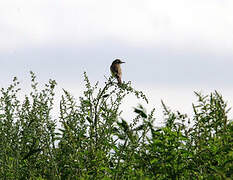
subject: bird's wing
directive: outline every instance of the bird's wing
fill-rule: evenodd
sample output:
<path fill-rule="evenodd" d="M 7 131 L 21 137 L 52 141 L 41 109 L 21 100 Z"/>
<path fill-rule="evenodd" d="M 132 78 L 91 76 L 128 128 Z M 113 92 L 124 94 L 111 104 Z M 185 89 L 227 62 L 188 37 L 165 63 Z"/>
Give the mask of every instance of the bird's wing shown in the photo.
<path fill-rule="evenodd" d="M 119 70 L 118 66 L 116 64 L 115 66 L 113 65 L 112 64 L 111 68 L 110 68 L 113 75 L 114 76 L 118 77 L 120 73 Z"/>

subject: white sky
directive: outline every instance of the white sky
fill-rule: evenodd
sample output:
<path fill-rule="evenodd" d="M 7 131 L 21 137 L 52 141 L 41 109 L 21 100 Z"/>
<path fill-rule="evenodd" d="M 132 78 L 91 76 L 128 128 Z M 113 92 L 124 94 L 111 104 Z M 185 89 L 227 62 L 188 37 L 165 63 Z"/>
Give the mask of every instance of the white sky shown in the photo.
<path fill-rule="evenodd" d="M 232 53 L 233 47 L 233 1 L 229 0 L 163 0 L 159 1 L 151 0 L 120 0 L 116 1 L 112 0 L 103 0 L 99 1 L 91 0 L 30 0 L 8 0 L 0 2 L 0 21 L 1 33 L 0 50 L 3 51 L 33 46 L 42 46 L 50 44 L 63 43 L 71 44 L 70 43 L 83 45 L 95 41 L 99 41 L 107 39 L 117 39 L 136 46 L 154 45 L 155 46 L 168 46 L 172 48 L 192 48 L 200 50 L 204 48 L 206 50 Z"/>
<path fill-rule="evenodd" d="M 127 62 L 123 68 L 123 76 L 126 81 L 131 80 L 135 86 L 147 92 L 156 103 L 164 97 L 172 108 L 177 109 L 183 107 L 186 111 L 187 103 L 193 100 L 193 91 L 203 90 L 207 92 L 216 89 L 225 95 L 232 107 L 232 98 L 233 78 L 232 74 L 233 60 L 233 0 L 116 0 L 14 0 L 0 1 L 0 61 L 2 65 L 0 73 L 1 77 L 0 84 L 6 86 L 13 76 L 20 76 L 22 83 L 30 70 L 35 71 L 42 80 L 53 78 L 57 80 L 60 86 L 71 90 L 75 88 L 76 83 L 78 87 L 82 81 L 81 75 L 85 69 L 93 81 L 103 81 L 103 76 L 109 74 L 109 66 L 114 58 L 122 58 Z M 185 98 L 182 94 L 188 94 Z"/>

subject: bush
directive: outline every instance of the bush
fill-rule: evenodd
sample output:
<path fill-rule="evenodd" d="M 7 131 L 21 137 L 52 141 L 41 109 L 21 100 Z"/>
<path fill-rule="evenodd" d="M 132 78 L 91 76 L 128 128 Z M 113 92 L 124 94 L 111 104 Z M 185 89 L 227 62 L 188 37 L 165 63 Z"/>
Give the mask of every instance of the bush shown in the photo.
<path fill-rule="evenodd" d="M 119 109 L 123 99 L 129 94 L 133 94 L 138 98 L 148 101 L 143 93 L 134 89 L 129 82 L 118 86 L 111 77 L 107 80 L 103 88 L 98 88 L 98 83 L 92 87 L 85 72 L 84 77 L 86 89 L 77 102 L 73 96 L 65 90 L 60 102 L 60 113 L 57 120 L 50 114 L 54 107 L 54 89 L 57 83 L 50 79 L 43 89 L 39 90 L 35 75 L 31 71 L 32 87 L 32 92 L 20 101 L 17 95 L 20 91 L 18 80 L 14 78 L 13 83 L 7 89 L 1 88 L 0 105 L 0 179 L 7 179 L 228 179 L 233 179 L 233 123 L 226 117 L 229 110 L 221 95 L 216 91 L 205 97 L 199 93 L 195 93 L 198 99 L 197 105 L 193 103 L 194 117 L 190 118 L 179 112 L 173 112 L 163 103 L 165 125 L 159 128 L 154 126 L 154 109 L 149 113 L 140 105 L 134 109 L 135 115 L 130 122 L 120 118 L 121 114 Z M 58 123 L 62 126 L 59 130 Z"/>

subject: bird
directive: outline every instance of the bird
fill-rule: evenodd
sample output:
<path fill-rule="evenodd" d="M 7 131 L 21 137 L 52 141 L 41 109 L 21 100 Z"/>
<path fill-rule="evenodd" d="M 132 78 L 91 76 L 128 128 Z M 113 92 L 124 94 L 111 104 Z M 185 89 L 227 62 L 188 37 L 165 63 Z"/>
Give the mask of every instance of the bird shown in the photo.
<path fill-rule="evenodd" d="M 113 77 L 117 78 L 118 84 L 121 85 L 122 83 L 122 79 L 121 81 L 122 75 L 121 66 L 119 66 L 123 63 L 126 63 L 124 62 L 123 62 L 119 59 L 115 59 L 112 63 L 110 67 L 110 71 L 111 71 Z"/>

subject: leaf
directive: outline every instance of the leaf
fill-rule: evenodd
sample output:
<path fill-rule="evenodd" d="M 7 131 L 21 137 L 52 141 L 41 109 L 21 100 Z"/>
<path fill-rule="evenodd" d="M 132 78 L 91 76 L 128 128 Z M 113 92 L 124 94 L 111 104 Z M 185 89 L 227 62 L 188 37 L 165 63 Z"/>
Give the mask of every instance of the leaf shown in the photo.
<path fill-rule="evenodd" d="M 83 100 L 82 102 L 84 106 L 88 107 L 91 106 L 91 102 L 88 100 Z"/>
<path fill-rule="evenodd" d="M 109 96 L 109 95 L 110 94 L 106 94 L 101 97 L 105 98 Z"/>
<path fill-rule="evenodd" d="M 144 129 L 145 125 L 146 124 L 143 124 L 139 126 L 134 129 L 135 131 L 139 131 Z"/>
<path fill-rule="evenodd" d="M 123 128 L 124 132 L 127 132 L 129 130 L 129 126 L 125 120 L 121 119 L 123 121 L 121 122 L 118 121 L 117 124 L 121 127 Z"/>
<path fill-rule="evenodd" d="M 91 124 L 92 122 L 91 118 L 88 116 L 86 118 L 89 123 Z"/>
<path fill-rule="evenodd" d="M 147 118 L 147 115 L 146 114 L 142 109 L 134 108 L 134 112 L 138 114 L 143 118 Z"/>

